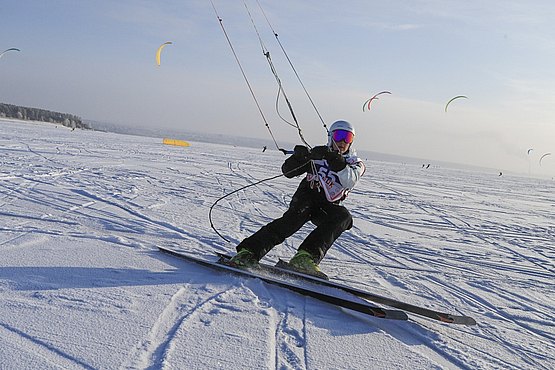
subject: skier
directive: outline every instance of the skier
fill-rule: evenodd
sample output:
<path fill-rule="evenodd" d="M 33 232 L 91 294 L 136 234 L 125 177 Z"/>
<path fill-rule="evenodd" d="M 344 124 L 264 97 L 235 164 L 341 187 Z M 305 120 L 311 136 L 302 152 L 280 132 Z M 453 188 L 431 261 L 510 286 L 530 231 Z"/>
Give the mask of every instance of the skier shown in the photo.
<path fill-rule="evenodd" d="M 327 145 L 317 146 L 310 150 L 305 146 L 299 145 L 295 146 L 293 155 L 286 159 L 282 166 L 282 173 L 289 178 L 308 173 L 301 182 L 291 200 L 288 210 L 279 218 L 274 220 L 249 237 L 245 239 L 236 247 L 237 253 L 228 263 L 234 266 L 246 268 L 257 266 L 258 262 L 274 247 L 296 232 L 310 220 L 316 227 L 299 246 L 297 252 L 289 262 L 289 267 L 297 271 L 328 278 L 319 268 L 319 264 L 334 241 L 345 231 L 352 227 L 352 217 L 348 210 L 341 203 L 359 180 L 365 171 L 364 163 L 358 158 L 352 145 L 355 135 L 354 127 L 349 122 L 341 120 L 333 123 L 329 129 Z"/>

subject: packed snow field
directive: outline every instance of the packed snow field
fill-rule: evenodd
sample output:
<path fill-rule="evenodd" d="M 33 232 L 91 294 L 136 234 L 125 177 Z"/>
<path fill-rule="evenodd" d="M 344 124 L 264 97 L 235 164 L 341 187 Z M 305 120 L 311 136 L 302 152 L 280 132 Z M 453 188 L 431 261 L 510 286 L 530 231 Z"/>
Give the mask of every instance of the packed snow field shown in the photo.
<path fill-rule="evenodd" d="M 0 369 L 125 369 L 129 368 L 216 369 L 552 369 L 555 363 L 555 181 L 477 172 L 369 161 L 365 176 L 345 203 L 355 218 L 355 226 L 340 237 L 320 266 L 335 281 L 421 306 L 475 317 L 477 326 L 458 326 L 433 321 L 409 313 L 410 321 L 396 321 L 364 316 L 257 280 L 219 272 L 158 252 L 158 245 L 207 258 L 215 251 L 232 253 L 235 244 L 284 212 L 300 179 L 279 178 L 242 190 L 220 201 L 213 209 L 213 226 L 231 242 L 224 241 L 211 229 L 208 210 L 218 198 L 245 185 L 279 174 L 284 155 L 276 151 L 193 142 L 189 148 L 162 146 L 161 139 L 69 129 L 49 124 L 0 120 L 0 293 Z M 290 258 L 312 226 L 308 225 L 265 257 L 267 263 Z"/>

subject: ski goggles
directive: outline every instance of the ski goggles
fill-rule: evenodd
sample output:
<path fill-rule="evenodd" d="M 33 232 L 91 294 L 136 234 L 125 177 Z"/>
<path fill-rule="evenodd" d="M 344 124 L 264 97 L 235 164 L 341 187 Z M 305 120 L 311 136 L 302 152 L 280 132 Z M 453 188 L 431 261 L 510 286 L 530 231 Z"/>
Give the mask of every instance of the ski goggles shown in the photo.
<path fill-rule="evenodd" d="M 354 138 L 354 134 L 352 132 L 345 130 L 343 130 L 339 129 L 341 130 L 336 130 L 332 132 L 332 138 L 334 142 L 345 141 L 345 143 L 349 144 L 353 142 Z"/>

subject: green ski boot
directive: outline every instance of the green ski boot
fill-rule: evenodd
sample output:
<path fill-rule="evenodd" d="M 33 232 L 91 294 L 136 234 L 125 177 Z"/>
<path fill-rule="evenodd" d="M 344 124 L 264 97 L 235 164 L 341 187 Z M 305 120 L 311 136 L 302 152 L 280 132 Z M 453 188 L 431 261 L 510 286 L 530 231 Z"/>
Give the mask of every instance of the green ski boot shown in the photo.
<path fill-rule="evenodd" d="M 241 268 L 252 268 L 258 266 L 258 260 L 253 252 L 247 249 L 242 249 L 234 256 L 227 263 L 231 266 Z"/>
<path fill-rule="evenodd" d="M 295 271 L 314 276 L 322 278 L 328 280 L 328 276 L 320 270 L 319 266 L 315 263 L 312 255 L 308 252 L 303 250 L 299 250 L 291 260 L 289 261 L 288 266 Z"/>

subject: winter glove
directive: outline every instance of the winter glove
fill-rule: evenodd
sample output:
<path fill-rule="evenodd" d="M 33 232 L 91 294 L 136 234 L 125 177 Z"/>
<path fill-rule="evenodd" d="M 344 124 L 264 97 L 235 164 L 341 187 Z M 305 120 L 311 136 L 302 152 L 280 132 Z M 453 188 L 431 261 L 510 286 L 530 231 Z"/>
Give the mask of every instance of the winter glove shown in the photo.
<path fill-rule="evenodd" d="M 330 152 L 330 150 L 328 146 L 322 145 L 324 146 L 317 146 L 313 148 L 310 152 L 310 159 L 316 160 L 320 160 L 325 158 L 326 154 Z"/>
<path fill-rule="evenodd" d="M 309 152 L 308 147 L 300 145 L 295 146 L 295 147 L 292 155 L 286 159 L 282 166 L 282 172 L 286 178 L 292 178 L 300 175 L 306 172 L 310 169 L 310 163 Z"/>
<path fill-rule="evenodd" d="M 294 148 L 293 157 L 299 161 L 300 162 L 305 162 L 309 160 L 309 151 L 307 147 L 302 145 L 296 145 Z"/>
<path fill-rule="evenodd" d="M 335 172 L 338 172 L 342 170 L 346 167 L 346 163 L 345 159 L 342 155 L 337 152 L 333 151 L 329 151 L 324 157 L 326 160 L 330 169 Z"/>

